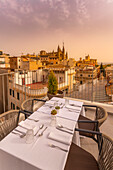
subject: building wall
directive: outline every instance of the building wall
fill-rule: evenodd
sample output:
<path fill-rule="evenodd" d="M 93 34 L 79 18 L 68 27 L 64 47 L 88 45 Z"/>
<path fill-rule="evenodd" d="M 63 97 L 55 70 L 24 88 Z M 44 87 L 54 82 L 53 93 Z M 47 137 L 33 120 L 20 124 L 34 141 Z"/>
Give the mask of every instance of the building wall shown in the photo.
<path fill-rule="evenodd" d="M 3 113 L 3 112 L 8 110 L 8 75 L 3 75 L 4 73 L 8 73 L 8 71 L 3 69 L 0 69 L 0 114 Z"/>
<path fill-rule="evenodd" d="M 10 60 L 10 69 L 13 70 L 14 70 L 18 68 L 17 65 L 17 58 L 15 57 L 11 57 Z"/>
<path fill-rule="evenodd" d="M 0 55 L 0 67 L 3 68 L 10 68 L 9 60 L 9 56 L 7 54 L 4 54 Z"/>

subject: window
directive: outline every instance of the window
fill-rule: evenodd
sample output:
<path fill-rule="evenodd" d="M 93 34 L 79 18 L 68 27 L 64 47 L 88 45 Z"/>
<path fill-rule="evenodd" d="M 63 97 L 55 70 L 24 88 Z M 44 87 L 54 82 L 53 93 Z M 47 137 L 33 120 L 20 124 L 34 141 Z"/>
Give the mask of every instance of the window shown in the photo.
<path fill-rule="evenodd" d="M 82 76 L 82 74 L 79 75 Z"/>
<path fill-rule="evenodd" d="M 10 95 L 12 95 L 12 89 L 10 89 Z"/>
<path fill-rule="evenodd" d="M 13 110 L 15 110 L 15 104 L 13 104 Z"/>
<path fill-rule="evenodd" d="M 80 84 L 82 84 L 82 81 L 80 81 Z"/>
<path fill-rule="evenodd" d="M 19 92 L 17 92 L 17 99 L 19 100 L 20 99 Z"/>
<path fill-rule="evenodd" d="M 59 83 L 63 82 L 63 77 L 59 77 Z"/>
<path fill-rule="evenodd" d="M 14 105 L 11 101 L 11 109 L 15 110 L 15 103 Z"/>
<path fill-rule="evenodd" d="M 90 75 L 87 76 L 90 77 Z"/>
<path fill-rule="evenodd" d="M 21 109 L 17 106 L 16 109 L 19 110 Z"/>
<path fill-rule="evenodd" d="M 13 91 L 13 98 L 14 96 L 14 89 Z"/>

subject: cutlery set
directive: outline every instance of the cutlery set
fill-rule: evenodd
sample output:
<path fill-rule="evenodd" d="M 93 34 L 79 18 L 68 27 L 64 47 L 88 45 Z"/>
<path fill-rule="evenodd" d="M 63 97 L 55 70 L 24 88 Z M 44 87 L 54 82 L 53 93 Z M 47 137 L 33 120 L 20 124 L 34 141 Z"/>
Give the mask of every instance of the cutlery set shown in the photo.
<path fill-rule="evenodd" d="M 17 129 L 13 129 L 15 130 L 11 132 L 14 134 L 20 136 L 20 138 L 22 138 L 26 136 L 26 133 L 21 131 Z M 36 132 L 34 136 L 37 136 L 38 132 L 44 127 L 44 124 L 41 124 L 39 127 L 38 131 Z M 38 137 L 43 136 L 44 131 L 48 128 L 46 126 L 43 131 L 40 133 L 39 133 Z M 27 128 L 23 126 L 19 126 L 27 130 L 29 129 L 26 129 Z M 16 131 L 16 132 L 15 133 L 15 131 Z"/>
<path fill-rule="evenodd" d="M 41 130 L 44 126 L 44 124 L 41 124 L 39 127 L 38 131 L 36 132 L 34 136 L 36 136 L 38 134 L 39 130 Z"/>

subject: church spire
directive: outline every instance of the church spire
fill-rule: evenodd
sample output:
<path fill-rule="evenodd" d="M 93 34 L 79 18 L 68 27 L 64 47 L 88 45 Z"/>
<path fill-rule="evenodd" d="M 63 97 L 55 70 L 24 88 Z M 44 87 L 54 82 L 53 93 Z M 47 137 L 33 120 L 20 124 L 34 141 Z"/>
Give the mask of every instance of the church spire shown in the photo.
<path fill-rule="evenodd" d="M 57 52 L 60 52 L 60 48 L 58 44 Z"/>
<path fill-rule="evenodd" d="M 63 47 L 62 51 L 65 55 L 65 53 L 64 43 L 64 41 L 63 43 Z"/>

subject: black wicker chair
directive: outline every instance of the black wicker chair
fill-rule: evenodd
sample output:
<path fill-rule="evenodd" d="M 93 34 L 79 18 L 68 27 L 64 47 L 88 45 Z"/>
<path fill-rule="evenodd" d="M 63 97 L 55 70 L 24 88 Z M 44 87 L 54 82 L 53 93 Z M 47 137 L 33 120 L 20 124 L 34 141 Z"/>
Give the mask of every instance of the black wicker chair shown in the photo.
<path fill-rule="evenodd" d="M 23 111 L 15 110 L 11 110 L 6 112 L 5 112 L 0 115 L 0 141 L 6 136 L 14 129 L 18 126 L 20 115 L 21 113 L 24 114 L 25 117 L 23 117 L 23 121 L 25 119 L 26 115 L 29 116 L 30 114 Z"/>
<path fill-rule="evenodd" d="M 43 105 L 45 105 L 43 104 L 47 101 L 47 97 L 42 98 L 44 99 L 30 98 L 24 101 L 21 105 L 21 109 L 26 112 L 31 113 L 31 114 Z"/>
<path fill-rule="evenodd" d="M 82 106 L 86 108 L 85 109 L 91 108 L 95 109 L 95 120 L 92 120 L 88 118 L 81 115 L 80 114 L 78 122 L 78 126 L 80 129 L 84 129 L 92 131 L 99 131 L 99 128 L 104 122 L 107 118 L 107 113 L 105 109 L 99 106 L 89 105 L 84 105 Z M 82 131 L 81 130 L 80 135 L 92 138 L 95 140 L 95 135 L 91 133 L 92 134 L 88 133 Z"/>
<path fill-rule="evenodd" d="M 72 144 L 70 148 L 70 150 L 66 164 L 65 169 L 63 170 L 113 170 L 113 139 L 112 139 L 105 135 L 98 132 L 91 131 L 87 131 L 87 133 L 93 133 L 98 136 L 98 150 L 99 152 L 98 157 L 98 161 L 95 159 L 93 155 L 83 149 L 75 144 Z M 83 131 L 78 129 L 77 129 L 79 131 Z"/>

